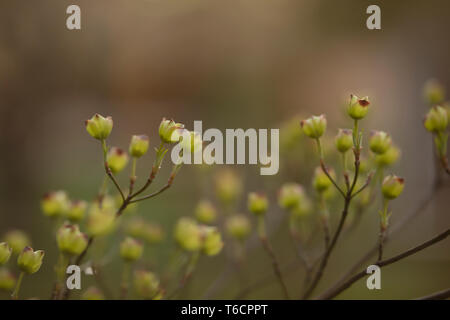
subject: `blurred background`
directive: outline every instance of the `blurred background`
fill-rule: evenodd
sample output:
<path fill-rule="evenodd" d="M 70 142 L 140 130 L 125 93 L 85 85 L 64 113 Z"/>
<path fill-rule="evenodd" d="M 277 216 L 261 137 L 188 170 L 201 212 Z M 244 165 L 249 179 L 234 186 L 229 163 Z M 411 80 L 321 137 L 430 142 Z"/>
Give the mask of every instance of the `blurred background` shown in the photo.
<path fill-rule="evenodd" d="M 103 179 L 100 146 L 85 132 L 84 121 L 96 113 L 113 116 L 115 126 L 108 143 L 127 149 L 131 134 L 148 134 L 152 148 L 159 144 L 157 130 L 162 117 L 173 118 L 192 130 L 193 120 L 203 120 L 203 128 L 283 128 L 283 123 L 301 116 L 326 113 L 331 138 L 338 128 L 351 126 L 343 107 L 350 93 L 370 97 L 372 104 L 370 116 L 363 123 L 365 134 L 374 129 L 389 131 L 403 153 L 399 163 L 392 171 L 406 178 L 405 192 L 393 205 L 392 224 L 417 208 L 429 194 L 435 178 L 432 140 L 421 124 L 427 108 L 421 91 L 426 80 L 436 77 L 450 92 L 450 42 L 448 36 L 450 3 L 446 1 L 334 1 L 314 0 L 243 1 L 83 0 L 74 2 L 81 7 L 81 31 L 66 30 L 66 9 L 73 1 L 42 0 L 38 2 L 18 1 L 0 1 L 0 236 L 11 229 L 21 229 L 29 233 L 34 249 L 45 249 L 47 254 L 41 271 L 24 282 L 21 296 L 47 298 L 53 283 L 57 250 L 51 224 L 40 212 L 40 198 L 50 190 L 66 189 L 71 198 L 93 200 Z M 450 243 L 446 241 L 382 271 L 382 290 L 368 291 L 363 280 L 338 297 L 346 299 L 410 299 L 450 286 Z M 172 230 L 179 216 L 192 216 L 196 203 L 205 197 L 215 201 L 209 186 L 218 168 L 201 169 L 186 165 L 181 171 L 172 189 L 155 199 L 141 203 L 137 214 L 164 227 L 167 236 L 162 243 L 146 251 L 153 263 L 163 268 L 173 247 Z M 233 166 L 243 180 L 245 192 L 233 210 L 246 213 L 246 192 L 259 190 L 268 193 L 272 209 L 268 218 L 277 221 L 284 213 L 276 206 L 276 191 L 283 182 L 295 181 L 310 189 L 311 175 L 315 165 L 311 145 L 306 140 L 304 149 L 294 146 L 282 151 L 280 173 L 275 176 L 260 176 L 257 166 Z M 443 187 L 435 196 L 430 206 L 393 238 L 386 248 L 386 256 L 400 252 L 429 238 L 450 224 L 448 205 L 449 187 Z M 365 215 L 360 226 L 340 242 L 317 292 L 327 287 L 378 239 L 378 216 L 376 208 Z M 222 255 L 200 261 L 199 269 L 184 297 L 200 299 L 223 272 L 226 256 Z M 260 246 L 248 250 L 245 277 L 250 284 L 271 272 L 271 263 Z M 282 265 L 288 264 L 295 256 L 295 250 L 285 232 L 286 226 L 282 221 L 270 236 Z M 278 284 L 273 278 L 248 294 L 247 298 L 282 298 Z M 381 6 L 381 30 L 368 31 L 366 9 L 371 3 Z M 231 276 L 212 298 L 234 298 L 239 290 L 239 277 Z M 303 270 L 286 274 L 292 295 L 301 290 Z M 139 162 L 138 177 L 144 180 L 154 158 L 152 153 Z M 105 271 L 104 279 L 113 279 L 122 268 L 119 259 Z M 164 185 L 169 169 L 167 163 L 155 184 Z M 332 220 L 339 216 L 340 206 L 331 209 Z M 121 174 L 120 182 L 127 183 L 127 174 Z M 89 277 L 83 277 L 85 283 L 94 283 Z"/>

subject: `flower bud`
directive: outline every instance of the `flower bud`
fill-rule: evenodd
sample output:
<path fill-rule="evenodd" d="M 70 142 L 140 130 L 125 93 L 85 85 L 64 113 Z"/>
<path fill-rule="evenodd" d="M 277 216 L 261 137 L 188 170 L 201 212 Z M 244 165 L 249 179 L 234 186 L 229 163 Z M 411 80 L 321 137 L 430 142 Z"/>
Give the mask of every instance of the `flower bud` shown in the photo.
<path fill-rule="evenodd" d="M 339 129 L 338 133 L 335 139 L 336 148 L 337 148 L 339 152 L 344 153 L 351 149 L 353 145 L 353 141 L 352 130 L 348 129 Z"/>
<path fill-rule="evenodd" d="M 313 178 L 313 186 L 316 191 L 320 193 L 322 193 L 326 191 L 332 184 L 332 182 L 329 178 L 323 171 L 321 167 L 317 167 L 315 170 Z M 335 173 L 333 169 L 328 169 L 328 172 L 330 176 L 334 179 L 335 179 Z"/>
<path fill-rule="evenodd" d="M 291 209 L 295 207 L 301 202 L 304 197 L 304 191 L 302 186 L 296 183 L 285 183 L 281 188 L 278 195 L 279 205 L 284 209 Z"/>
<path fill-rule="evenodd" d="M 137 218 L 130 221 L 127 226 L 126 232 L 129 236 L 144 240 L 151 244 L 153 244 L 161 242 L 164 236 L 164 232 L 161 226 L 156 224 L 146 222 L 139 218 Z"/>
<path fill-rule="evenodd" d="M 185 129 L 183 135 L 182 133 L 182 138 L 181 142 L 180 142 L 184 152 L 191 153 L 193 154 L 198 152 L 201 151 L 203 142 L 200 135 L 196 132 L 192 131 L 190 132 L 186 130 Z"/>
<path fill-rule="evenodd" d="M 81 299 L 84 300 L 105 300 L 105 298 L 102 292 L 96 287 L 91 286 L 83 293 Z"/>
<path fill-rule="evenodd" d="M 67 213 L 67 218 L 72 222 L 78 222 L 82 220 L 84 218 L 87 207 L 87 201 L 78 200 L 76 201 L 72 201 L 72 202 L 69 209 Z"/>
<path fill-rule="evenodd" d="M 376 155 L 375 158 L 375 162 L 377 166 L 381 167 L 385 167 L 390 166 L 397 162 L 400 156 L 400 150 L 396 146 L 392 145 L 391 146 L 384 154 Z"/>
<path fill-rule="evenodd" d="M 219 199 L 225 204 L 229 204 L 235 201 L 239 197 L 242 192 L 243 187 L 241 179 L 237 175 L 233 170 L 229 169 L 221 169 L 215 177 L 215 187 L 216 193 Z"/>
<path fill-rule="evenodd" d="M 254 192 L 250 192 L 248 196 L 248 210 L 256 215 L 261 215 L 263 214 L 267 211 L 268 207 L 268 201 L 267 197 L 263 194 L 261 194 Z"/>
<path fill-rule="evenodd" d="M 164 117 L 159 128 L 159 135 L 162 142 L 167 143 L 169 144 L 174 143 L 179 141 L 181 136 L 181 132 L 184 128 L 184 125 L 180 123 L 176 123 L 172 120 L 166 120 Z"/>
<path fill-rule="evenodd" d="M 294 207 L 290 210 L 292 215 L 296 217 L 303 217 L 311 213 L 312 205 L 310 199 L 304 195 L 299 203 Z M 330 190 L 334 190 L 332 189 L 327 189 Z"/>
<path fill-rule="evenodd" d="M 369 144 L 370 150 L 376 154 L 383 154 L 388 151 L 388 150 L 391 146 L 392 142 L 390 135 L 389 136 L 386 132 L 380 131 L 372 131 L 369 141 Z"/>
<path fill-rule="evenodd" d="M 424 124 L 425 127 L 428 131 L 433 132 L 441 132 L 445 131 L 448 125 L 448 117 L 447 112 L 443 107 L 439 106 L 432 107 L 425 117 Z"/>
<path fill-rule="evenodd" d="M 120 254 L 122 258 L 126 261 L 131 262 L 135 261 L 141 258 L 142 256 L 143 251 L 143 247 L 142 243 L 137 240 L 130 237 L 127 237 L 120 245 Z"/>
<path fill-rule="evenodd" d="M 88 243 L 88 237 L 84 233 L 80 232 L 78 225 L 64 224 L 66 225 L 61 226 L 57 233 L 57 236 L 56 236 L 58 247 L 60 251 L 69 255 L 76 256 L 80 255 L 86 248 Z"/>
<path fill-rule="evenodd" d="M 66 215 L 69 209 L 70 205 L 70 201 L 65 191 L 56 191 L 45 194 L 41 201 L 41 208 L 44 214 L 45 215 L 52 218 L 60 217 Z"/>
<path fill-rule="evenodd" d="M 129 158 L 127 153 L 120 149 L 116 147 L 112 147 L 109 151 L 107 155 L 107 160 L 108 166 L 114 174 L 118 173 L 124 169 L 128 162 Z"/>
<path fill-rule="evenodd" d="M 114 204 L 114 200 L 109 197 L 105 197 L 102 202 L 102 206 L 100 208 L 98 201 L 94 202 L 91 207 L 88 214 L 86 225 L 88 233 L 92 236 L 97 236 L 106 235 L 113 231 L 115 226 L 115 214 L 116 210 Z"/>
<path fill-rule="evenodd" d="M 148 150 L 149 144 L 149 140 L 148 136 L 144 135 L 133 135 L 130 144 L 129 148 L 129 152 L 132 157 L 139 158 L 146 154 Z"/>
<path fill-rule="evenodd" d="M 206 224 L 214 222 L 216 219 L 217 213 L 215 208 L 211 202 L 207 200 L 203 200 L 198 203 L 196 208 L 195 211 L 195 216 L 198 221 L 202 223 L 206 223 Z"/>
<path fill-rule="evenodd" d="M 369 103 L 368 97 L 366 97 L 360 98 L 355 95 L 351 95 L 350 98 L 350 102 L 348 107 L 347 110 L 348 115 L 352 118 L 356 120 L 358 120 L 362 119 L 366 116 L 369 109 L 370 101 Z"/>
<path fill-rule="evenodd" d="M 382 193 L 385 198 L 390 200 L 393 199 L 397 198 L 402 192 L 404 188 L 404 179 L 394 175 L 389 175 L 384 178 L 382 185 Z"/>
<path fill-rule="evenodd" d="M 110 134 L 112 130 L 113 125 L 113 121 L 111 117 L 110 116 L 106 117 L 106 118 L 98 114 L 96 114 L 90 119 L 85 121 L 86 129 L 89 134 L 96 139 L 101 140 L 103 140 L 107 138 Z"/>
<path fill-rule="evenodd" d="M 309 137 L 314 139 L 318 139 L 319 138 L 325 133 L 327 125 L 327 121 L 324 115 L 319 115 L 321 116 L 313 116 L 307 119 L 300 122 L 301 127 L 304 133 Z"/>
<path fill-rule="evenodd" d="M 445 91 L 441 83 L 434 79 L 429 79 L 425 84 L 423 92 L 424 93 L 424 97 L 427 103 L 431 105 L 439 104 L 440 103 L 444 100 L 445 96 Z"/>
<path fill-rule="evenodd" d="M 25 247 L 19 255 L 18 258 L 17 263 L 19 268 L 24 272 L 29 274 L 33 274 L 37 272 L 40 268 L 41 267 L 44 256 L 44 251 L 42 250 L 32 251 L 34 250 L 30 247 Z"/>
<path fill-rule="evenodd" d="M 4 237 L 4 241 L 9 244 L 9 245 L 12 249 L 13 254 L 18 254 L 27 246 L 31 245 L 31 241 L 29 238 L 23 231 L 19 230 L 12 230 L 8 232 L 7 232 Z"/>
<path fill-rule="evenodd" d="M 141 298 L 146 299 L 154 299 L 158 295 L 159 291 L 159 279 L 154 273 L 147 271 L 140 270 L 135 272 L 134 277 L 134 286 L 137 293 Z"/>
<path fill-rule="evenodd" d="M 251 225 L 249 220 L 247 216 L 240 214 L 236 214 L 234 215 L 229 217 L 226 222 L 226 229 L 229 234 L 234 238 L 241 241 L 248 237 L 251 231 Z"/>
<path fill-rule="evenodd" d="M 216 227 L 207 226 L 203 226 L 199 229 L 201 230 L 201 235 L 203 243 L 202 248 L 203 253 L 209 256 L 213 256 L 219 254 L 222 249 L 224 244 L 223 243 L 222 238 L 220 233 Z"/>
<path fill-rule="evenodd" d="M 15 286 L 16 282 L 16 278 L 13 273 L 12 273 L 6 268 L 0 268 L 0 292 L 1 290 L 8 291 L 12 291 Z"/>
<path fill-rule="evenodd" d="M 193 219 L 185 217 L 181 217 L 178 221 L 175 227 L 174 236 L 179 246 L 185 250 L 190 251 L 198 251 L 201 247 L 201 233 L 198 225 Z"/>
<path fill-rule="evenodd" d="M 12 253 L 12 248 L 5 242 L 1 242 L 0 245 L 0 265 L 3 265 L 7 263 Z"/>

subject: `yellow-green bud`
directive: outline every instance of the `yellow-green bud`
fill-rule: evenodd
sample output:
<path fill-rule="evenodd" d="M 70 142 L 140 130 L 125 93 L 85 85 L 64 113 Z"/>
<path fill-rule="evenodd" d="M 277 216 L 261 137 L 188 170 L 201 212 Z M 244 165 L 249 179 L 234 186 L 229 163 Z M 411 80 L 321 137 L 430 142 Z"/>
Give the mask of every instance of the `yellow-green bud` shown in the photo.
<path fill-rule="evenodd" d="M 348 115 L 352 118 L 356 120 L 358 120 L 363 119 L 367 114 L 369 109 L 370 101 L 369 103 L 368 97 L 359 98 L 359 97 L 355 95 L 351 95 L 350 98 L 350 102 L 348 107 L 347 110 Z"/>
<path fill-rule="evenodd" d="M 4 237 L 4 241 L 7 242 L 12 249 L 13 254 L 18 254 L 27 246 L 31 245 L 31 241 L 29 238 L 23 231 L 19 230 L 12 230 L 8 232 L 7 232 Z"/>
<path fill-rule="evenodd" d="M 80 255 L 86 248 L 88 243 L 88 237 L 83 233 L 79 229 L 78 225 L 64 224 L 66 225 L 61 226 L 57 233 L 56 238 L 59 250 L 64 253 L 69 255 L 76 256 Z"/>
<path fill-rule="evenodd" d="M 141 219 L 137 218 L 130 221 L 127 226 L 126 230 L 127 234 L 133 237 L 141 239 L 146 241 L 151 244 L 153 244 L 161 242 L 164 236 L 164 232 L 161 226 L 153 223 L 149 223 Z"/>
<path fill-rule="evenodd" d="M 146 154 L 148 150 L 149 144 L 149 140 L 148 136 L 144 135 L 133 135 L 130 144 L 129 148 L 129 152 L 132 157 L 139 158 Z"/>
<path fill-rule="evenodd" d="M 16 279 L 16 278 L 13 273 L 11 273 L 8 269 L 4 268 L 0 268 L 0 291 L 2 290 L 6 291 L 10 291 L 15 287 Z"/>
<path fill-rule="evenodd" d="M 28 274 L 33 274 L 37 272 L 40 268 L 41 267 L 44 256 L 44 251 L 42 250 L 32 251 L 34 250 L 30 247 L 25 247 L 19 255 L 17 261 L 18 267 L 24 272 Z"/>
<path fill-rule="evenodd" d="M 377 155 L 375 157 L 375 162 L 377 166 L 382 167 L 390 166 L 397 162 L 401 154 L 400 149 L 393 145 L 383 154 Z"/>
<path fill-rule="evenodd" d="M 72 222 L 78 222 L 82 220 L 84 218 L 87 207 L 87 201 L 77 200 L 76 201 L 72 201 L 72 202 L 69 209 L 67 214 L 67 218 Z"/>
<path fill-rule="evenodd" d="M 241 194 L 243 188 L 241 179 L 237 175 L 233 170 L 229 169 L 221 169 L 215 177 L 215 187 L 216 193 L 219 199 L 225 204 L 229 204 L 236 200 Z"/>
<path fill-rule="evenodd" d="M 190 131 L 185 130 L 182 136 L 182 141 L 180 142 L 184 152 L 192 153 L 193 154 L 198 152 L 201 151 L 203 141 L 202 141 L 201 137 L 198 133 L 193 131 L 189 132 Z"/>
<path fill-rule="evenodd" d="M 174 143 L 179 141 L 181 136 L 182 130 L 184 129 L 184 125 L 180 123 L 176 123 L 172 120 L 166 120 L 164 117 L 159 127 L 159 135 L 162 142 L 167 143 Z"/>
<path fill-rule="evenodd" d="M 381 131 L 372 131 L 369 140 L 369 144 L 370 150 L 376 154 L 383 154 L 388 151 L 388 150 L 391 146 L 392 142 L 390 135 L 385 132 Z"/>
<path fill-rule="evenodd" d="M 443 86 L 436 80 L 434 79 L 429 79 L 425 84 L 423 92 L 424 93 L 424 97 L 427 103 L 431 105 L 439 104 L 440 103 L 444 100 L 445 96 L 445 90 Z"/>
<path fill-rule="evenodd" d="M 86 290 L 82 295 L 81 299 L 84 300 L 105 300 L 105 298 L 102 292 L 96 287 L 92 287 L 94 286 L 87 288 Z"/>
<path fill-rule="evenodd" d="M 60 217 L 66 215 L 69 209 L 70 205 L 70 201 L 65 191 L 56 191 L 45 194 L 41 201 L 41 208 L 44 214 L 45 215 L 52 218 Z"/>
<path fill-rule="evenodd" d="M 263 194 L 258 193 L 254 192 L 250 192 L 248 196 L 248 210 L 256 215 L 261 215 L 265 213 L 267 211 L 268 207 L 268 201 L 267 197 Z"/>
<path fill-rule="evenodd" d="M 96 114 L 90 119 L 85 121 L 86 129 L 89 134 L 96 139 L 101 140 L 103 140 L 107 138 L 110 134 L 112 130 L 113 126 L 113 121 L 111 117 L 110 116 L 106 117 L 106 118 L 98 114 Z"/>
<path fill-rule="evenodd" d="M 394 175 L 389 175 L 384 178 L 382 185 L 382 193 L 385 198 L 390 200 L 393 199 L 397 198 L 402 192 L 404 188 L 404 179 Z"/>
<path fill-rule="evenodd" d="M 99 236 L 108 234 L 114 230 L 115 224 L 115 214 L 116 210 L 114 204 L 114 200 L 109 197 L 104 197 L 102 202 L 102 206 L 100 208 L 98 201 L 94 202 L 91 207 L 88 214 L 87 221 L 86 225 L 88 233 L 92 236 Z"/>
<path fill-rule="evenodd" d="M 203 253 L 209 256 L 217 255 L 222 249 L 224 244 L 223 243 L 222 238 L 220 233 L 216 227 L 206 226 L 202 226 L 201 229 L 201 235 L 203 243 L 202 248 Z"/>
<path fill-rule="evenodd" d="M 448 117 L 447 112 L 443 107 L 439 106 L 432 107 L 425 117 L 424 124 L 425 127 L 428 131 L 433 132 L 441 132 L 445 131 L 448 125 Z"/>
<path fill-rule="evenodd" d="M 211 223 L 215 221 L 217 216 L 217 213 L 215 208 L 211 202 L 207 200 L 201 200 L 197 205 L 195 211 L 195 216 L 198 221 L 202 223 L 207 223 L 205 224 Z"/>
<path fill-rule="evenodd" d="M 447 123 L 449 124 L 450 122 L 450 102 L 448 101 L 441 106 L 446 110 L 448 119 Z"/>
<path fill-rule="evenodd" d="M 0 245 L 0 265 L 3 265 L 7 263 L 12 253 L 12 248 L 5 242 L 1 242 Z"/>
<path fill-rule="evenodd" d="M 178 221 L 175 227 L 174 237 L 180 247 L 188 251 L 198 251 L 201 247 L 201 234 L 200 229 L 196 221 L 190 218 L 182 217 Z"/>
<path fill-rule="evenodd" d="M 353 145 L 353 141 L 352 130 L 348 129 L 339 129 L 338 133 L 335 139 L 336 148 L 337 148 L 339 152 L 344 153 L 351 149 Z"/>
<path fill-rule="evenodd" d="M 118 173 L 124 169 L 127 164 L 129 159 L 128 154 L 121 149 L 116 147 L 112 147 L 109 151 L 107 155 L 107 160 L 108 166 L 114 174 Z"/>
<path fill-rule="evenodd" d="M 311 213 L 312 205 L 310 199 L 304 195 L 301 200 L 296 206 L 291 209 L 291 214 L 296 217 L 303 217 Z M 327 189 L 330 190 L 334 190 L 332 189 Z"/>
<path fill-rule="evenodd" d="M 332 182 L 329 178 L 323 171 L 321 167 L 317 167 L 314 172 L 313 181 L 313 186 L 316 191 L 320 193 L 325 192 L 332 184 Z M 333 169 L 328 169 L 328 172 L 330 176 L 334 179 L 335 179 L 335 173 Z"/>
<path fill-rule="evenodd" d="M 248 237 L 251 231 L 251 225 L 249 220 L 247 216 L 240 214 L 236 214 L 234 215 L 229 217 L 226 222 L 226 229 L 227 231 L 230 235 L 238 240 L 243 240 Z"/>
<path fill-rule="evenodd" d="M 120 254 L 122 258 L 126 261 L 131 262 L 135 261 L 141 258 L 142 256 L 143 250 L 143 246 L 141 242 L 137 240 L 130 237 L 127 237 L 120 245 Z"/>
<path fill-rule="evenodd" d="M 159 280 L 157 276 L 153 273 L 148 271 L 139 270 L 134 273 L 134 286 L 139 297 L 145 299 L 155 299 L 159 292 Z"/>
<path fill-rule="evenodd" d="M 300 122 L 301 127 L 303 131 L 307 136 L 311 138 L 316 139 L 320 138 L 325 132 L 327 127 L 327 121 L 324 114 L 319 116 L 313 116 L 307 119 Z"/>
<path fill-rule="evenodd" d="M 296 183 L 285 183 L 281 188 L 278 195 L 278 199 L 280 207 L 284 209 L 291 209 L 299 205 L 300 201 L 301 202 L 304 197 L 304 191 L 302 186 Z"/>

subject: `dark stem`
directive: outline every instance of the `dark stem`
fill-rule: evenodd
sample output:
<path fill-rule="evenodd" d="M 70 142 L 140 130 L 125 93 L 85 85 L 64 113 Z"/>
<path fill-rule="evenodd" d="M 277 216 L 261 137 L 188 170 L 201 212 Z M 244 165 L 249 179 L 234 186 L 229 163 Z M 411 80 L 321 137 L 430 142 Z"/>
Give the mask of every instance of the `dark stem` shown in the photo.
<path fill-rule="evenodd" d="M 448 288 L 443 290 L 442 290 L 428 295 L 417 298 L 414 300 L 442 300 L 446 299 L 450 297 L 450 288 Z"/>

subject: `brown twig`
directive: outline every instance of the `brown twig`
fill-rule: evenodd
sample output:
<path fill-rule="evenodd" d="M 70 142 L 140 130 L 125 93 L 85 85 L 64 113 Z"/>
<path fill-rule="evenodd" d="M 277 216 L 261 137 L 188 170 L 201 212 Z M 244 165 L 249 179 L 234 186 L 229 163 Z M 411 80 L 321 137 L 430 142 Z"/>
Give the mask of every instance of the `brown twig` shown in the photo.
<path fill-rule="evenodd" d="M 431 294 L 414 299 L 415 300 L 442 300 L 450 298 L 450 288 L 448 288 Z"/>
<path fill-rule="evenodd" d="M 429 240 L 417 246 L 403 252 L 391 258 L 385 260 L 379 261 L 375 263 L 380 268 L 394 263 L 407 257 L 423 250 L 430 246 L 439 242 L 447 238 L 450 234 L 450 229 L 446 229 L 445 231 L 441 233 Z M 365 269 L 354 275 L 347 280 L 335 288 L 319 296 L 318 299 L 330 299 L 334 297 L 343 291 L 348 288 L 354 283 L 368 274 Z"/>

